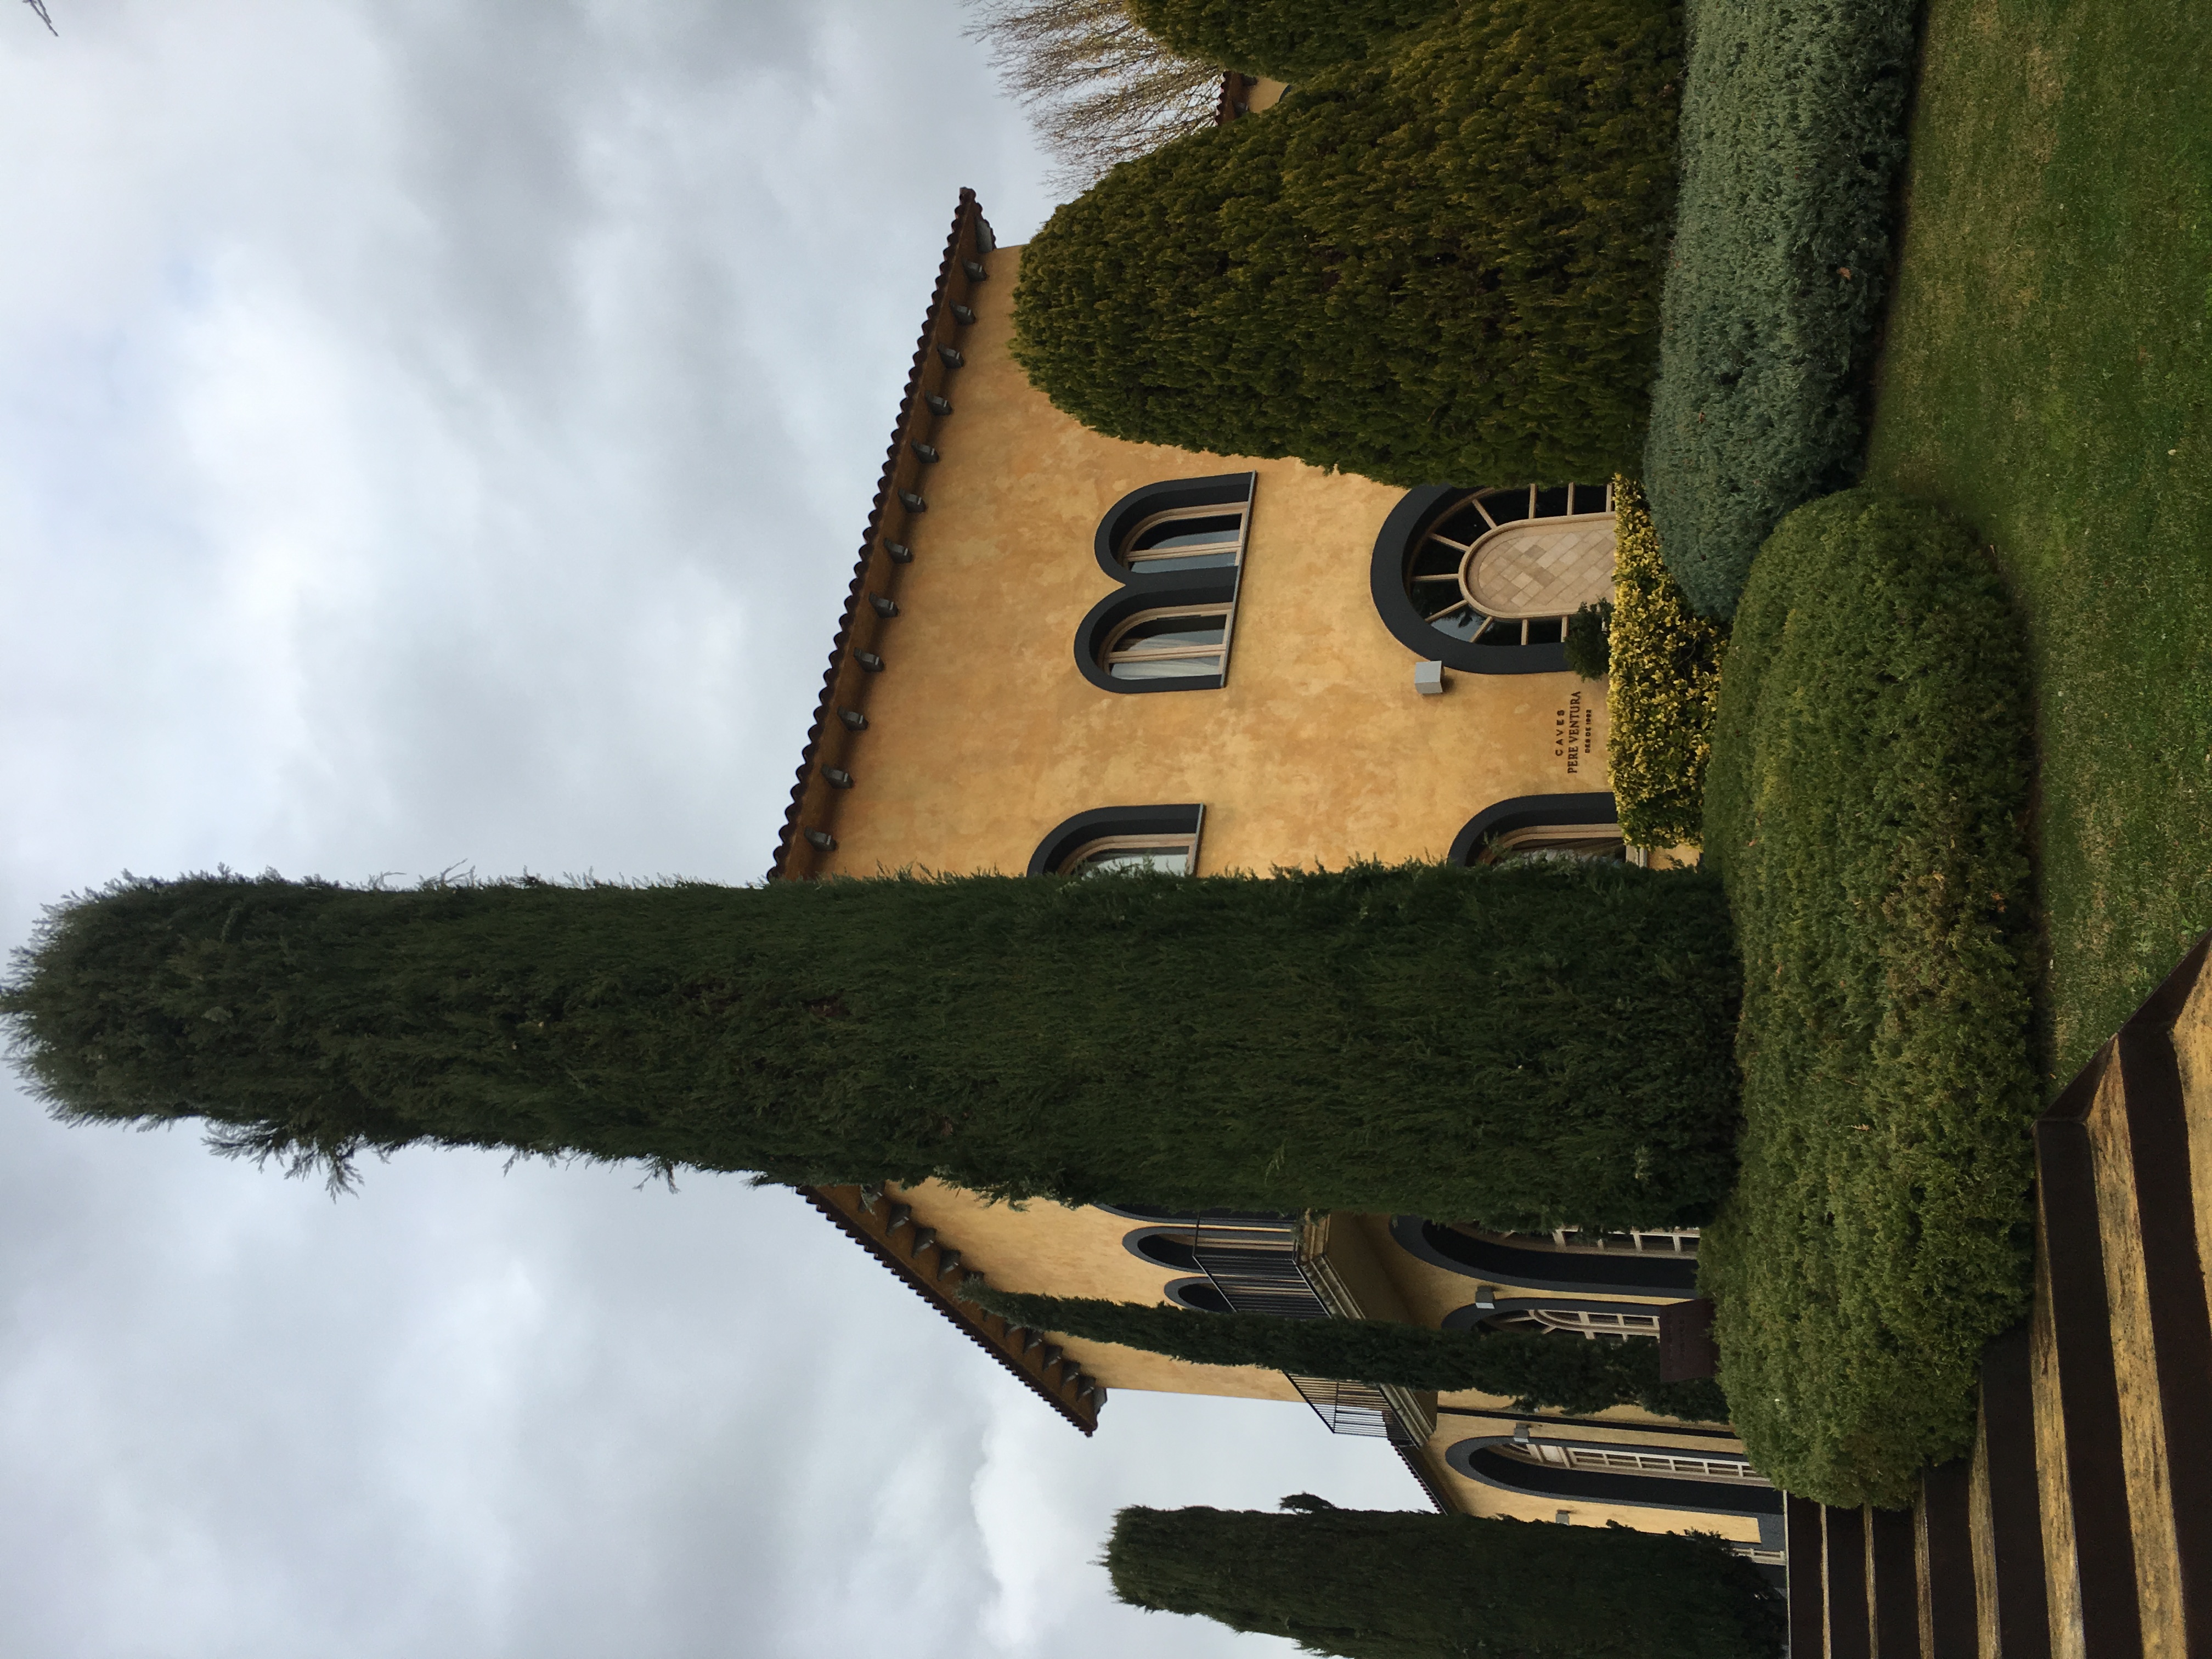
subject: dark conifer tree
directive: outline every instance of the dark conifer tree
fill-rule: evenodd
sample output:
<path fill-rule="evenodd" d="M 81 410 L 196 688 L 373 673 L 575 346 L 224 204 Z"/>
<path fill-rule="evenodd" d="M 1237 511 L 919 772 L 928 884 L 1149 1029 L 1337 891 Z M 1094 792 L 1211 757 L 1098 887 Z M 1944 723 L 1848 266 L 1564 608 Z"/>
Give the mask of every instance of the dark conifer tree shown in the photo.
<path fill-rule="evenodd" d="M 1360 63 L 1298 87 L 1275 109 L 1181 137 L 1118 167 L 1054 213 L 1022 253 L 1012 351 L 1039 390 L 1076 421 L 1119 439 L 1249 456 L 1287 456 L 1400 485 L 1598 477 L 1639 469 L 1657 354 L 1659 299 L 1670 230 L 1681 10 L 1675 0 L 1501 0 L 1456 9 Z"/>
<path fill-rule="evenodd" d="M 1352 1319 L 1291 1319 L 1251 1314 L 1197 1312 L 1169 1306 L 1007 1292 L 970 1279 L 959 1291 L 1014 1324 L 1057 1334 L 1139 1348 L 1199 1364 L 1256 1366 L 1301 1376 L 1439 1391 L 1474 1390 L 1511 1399 L 1516 1409 L 1588 1413 L 1628 1403 L 1684 1420 L 1726 1421 L 1726 1398 L 1710 1379 L 1667 1384 L 1659 1380 L 1657 1343 L 1648 1340 L 1593 1341 L 1570 1334 L 1437 1329 L 1398 1322 Z"/>
<path fill-rule="evenodd" d="M 1181 57 L 1295 83 L 1367 56 L 1371 49 L 1454 7 L 1454 0 L 1127 0 L 1128 15 Z"/>
<path fill-rule="evenodd" d="M 424 1142 L 757 1173 L 787 1182 L 940 1177 L 988 1194 L 1204 1208 L 1401 1210 L 1504 1227 L 1669 1225 L 1702 1220 L 1729 1187 L 1737 1121 L 1731 1034 L 1741 986 L 1719 889 L 1702 874 L 1558 866 L 1489 870 L 1414 866 L 1259 878 L 970 878 L 776 883 L 763 887 L 480 884 L 390 890 L 225 876 L 123 882 L 56 908 L 0 994 L 31 1081 L 63 1117 L 142 1122 L 204 1118 L 221 1148 L 344 1172 L 354 1156 Z"/>
<path fill-rule="evenodd" d="M 1237 1630 L 1290 1638 L 1314 1652 L 1368 1659 L 1779 1659 L 1785 1648 L 1785 1608 L 1753 1565 L 1710 1539 L 1458 1516 L 1338 1510 L 1299 1494 L 1292 1513 L 1127 1508 L 1118 1516 L 1105 1558 L 1118 1599 L 1139 1608 L 1207 1616 Z"/>

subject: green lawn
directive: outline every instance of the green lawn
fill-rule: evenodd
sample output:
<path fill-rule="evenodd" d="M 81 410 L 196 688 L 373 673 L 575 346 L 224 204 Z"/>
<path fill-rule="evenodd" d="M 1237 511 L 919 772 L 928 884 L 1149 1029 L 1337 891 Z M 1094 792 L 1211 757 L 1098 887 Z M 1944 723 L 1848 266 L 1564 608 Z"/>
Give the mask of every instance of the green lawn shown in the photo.
<path fill-rule="evenodd" d="M 2026 617 L 2040 754 L 2039 874 L 2051 937 L 2044 1067 L 2057 1079 L 2070 1074 L 2212 921 L 2212 8 L 2200 0 L 2115 0 L 2100 6 L 2044 0 L 1929 0 L 1910 163 L 1906 235 L 1881 368 L 1868 477 L 1948 506 L 1991 543 Z"/>

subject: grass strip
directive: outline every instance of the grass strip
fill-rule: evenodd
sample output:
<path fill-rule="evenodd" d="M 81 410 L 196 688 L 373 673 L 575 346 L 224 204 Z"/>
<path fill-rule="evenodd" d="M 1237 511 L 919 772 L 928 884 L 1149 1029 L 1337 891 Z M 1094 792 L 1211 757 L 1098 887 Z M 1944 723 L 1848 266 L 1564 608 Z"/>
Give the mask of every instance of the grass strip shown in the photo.
<path fill-rule="evenodd" d="M 1908 179 L 1911 207 L 1869 453 L 1869 479 L 1947 505 L 1986 536 L 2026 622 L 2041 764 L 2036 866 L 2050 948 L 2045 1070 L 2052 1087 L 2072 1074 L 2212 922 L 2212 115 L 2203 66 L 2212 60 L 2212 9 L 2196 0 L 2131 0 L 2124 6 L 2086 7 L 2050 0 L 1930 0 Z"/>
<path fill-rule="evenodd" d="M 2023 823 L 2030 772 L 2023 655 L 2014 619 L 1994 571 L 1968 532 L 1931 508 L 1857 489 L 1803 507 L 1786 520 L 1763 549 L 1736 617 L 1707 784 L 1707 861 L 1718 865 L 1733 907 L 1747 983 L 1738 1042 L 1747 1109 L 1741 1178 L 1701 1249 L 1701 1282 L 1718 1303 L 1717 1332 L 1734 1420 L 1758 1467 L 1787 1489 L 1831 1504 L 1905 1504 L 1917 1469 L 1966 1450 L 1972 1432 L 1974 1370 L 1984 1343 L 2026 1309 L 2030 1240 L 2028 1125 L 2039 1099 L 2030 1048 L 2030 969 L 2035 939 Z"/>

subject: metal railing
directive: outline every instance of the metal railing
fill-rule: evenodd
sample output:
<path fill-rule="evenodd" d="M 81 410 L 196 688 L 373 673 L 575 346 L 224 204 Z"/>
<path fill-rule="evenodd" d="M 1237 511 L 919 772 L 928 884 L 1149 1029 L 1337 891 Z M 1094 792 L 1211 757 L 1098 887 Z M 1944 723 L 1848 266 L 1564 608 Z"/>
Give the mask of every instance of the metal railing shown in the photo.
<path fill-rule="evenodd" d="M 1355 1304 L 1322 1259 L 1327 1223 L 1315 1224 L 1296 1217 L 1203 1215 L 1194 1220 L 1190 1238 L 1196 1262 L 1231 1311 L 1297 1319 L 1360 1316 Z M 1426 1416 L 1409 1391 L 1392 1386 L 1285 1374 L 1330 1432 L 1384 1438 L 1405 1445 L 1419 1445 L 1426 1439 Z"/>

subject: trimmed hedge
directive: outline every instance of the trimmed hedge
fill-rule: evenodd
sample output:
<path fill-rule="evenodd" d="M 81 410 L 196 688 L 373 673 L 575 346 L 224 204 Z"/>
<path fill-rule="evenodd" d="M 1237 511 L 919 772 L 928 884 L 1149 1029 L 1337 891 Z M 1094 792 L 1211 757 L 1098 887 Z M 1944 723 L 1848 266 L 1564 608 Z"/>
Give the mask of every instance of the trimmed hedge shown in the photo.
<path fill-rule="evenodd" d="M 1118 1599 L 1139 1608 L 1208 1617 L 1238 1631 L 1288 1638 L 1312 1653 L 1376 1659 L 1780 1659 L 1785 1643 L 1785 1604 L 1752 1564 L 1713 1539 L 1476 1516 L 1316 1508 L 1296 1513 L 1127 1508 L 1119 1513 L 1104 1558 Z"/>
<path fill-rule="evenodd" d="M 1516 1410 L 1555 1409 L 1582 1415 L 1626 1404 L 1686 1420 L 1726 1422 L 1726 1399 L 1711 1380 L 1668 1384 L 1659 1381 L 1657 1342 L 1595 1342 L 1570 1334 L 1449 1330 L 1388 1321 L 1340 1319 L 1297 1320 L 1240 1313 L 1211 1313 L 1094 1298 L 1067 1298 L 1004 1291 L 969 1279 L 959 1293 L 1015 1324 L 1081 1339 L 1143 1349 L 1197 1364 L 1261 1367 L 1298 1375 L 1444 1392 L 1470 1390 L 1510 1398 Z"/>
<path fill-rule="evenodd" d="M 1680 13 L 1668 0 L 1501 0 L 1443 16 L 1382 58 L 1300 88 L 1266 115 L 1188 136 L 1121 167 L 1054 214 L 1024 251 L 1015 301 L 1014 356 L 1052 403 L 1087 426 L 1117 438 L 1222 453 L 1296 458 L 1411 487 L 1443 478 L 1567 478 L 1632 469 L 1643 444 L 1657 340 L 1660 270 L 1670 211 Z"/>
<path fill-rule="evenodd" d="M 1747 1113 L 1742 1180 L 1700 1250 L 1702 1283 L 1718 1303 L 1717 1333 L 1735 1424 L 1759 1468 L 1786 1489 L 1835 1505 L 1906 1504 L 1917 1470 L 1966 1451 L 1974 1431 L 1976 1365 L 1984 1342 L 2022 1317 L 2027 1304 L 2031 1236 L 2029 1125 L 2039 1103 L 2029 1028 L 2036 927 L 2025 839 L 2031 706 L 2022 644 L 2002 586 L 1972 535 L 1933 509 L 1861 489 L 1802 507 L 1765 544 L 1738 611 L 1708 775 L 1706 859 L 1726 879 L 1747 966 L 1747 993 L 1738 1041 Z"/>
<path fill-rule="evenodd" d="M 123 883 L 53 911 L 0 998 L 32 1081 L 64 1117 L 143 1122 L 204 1118 L 226 1147 L 343 1170 L 352 1154 L 425 1142 L 760 1173 L 789 1182 L 939 1177 L 984 1194 L 1200 1208 L 1401 1210 L 1515 1230 L 1575 1224 L 1662 1226 L 1709 1216 L 1732 1180 L 1738 1119 L 1728 1042 L 1741 990 L 1717 882 L 1613 867 L 1475 870 L 1412 865 L 1256 877 L 970 878 L 779 882 L 763 887 L 481 885 L 394 891 L 225 877 Z"/>
<path fill-rule="evenodd" d="M 1695 615 L 1667 568 L 1641 489 L 1626 478 L 1615 481 L 1616 551 L 1607 694 L 1609 774 L 1624 836 L 1632 845 L 1650 848 L 1701 846 L 1705 777 L 1729 628 Z"/>
<path fill-rule="evenodd" d="M 1759 544 L 1787 511 L 1856 477 L 1863 441 L 1860 401 L 1875 343 L 1893 254 L 1892 189 L 1906 149 L 1905 115 L 1915 55 L 1916 0 L 1698 0 L 1681 110 L 1680 204 L 1663 303 L 1660 364 L 1643 475 L 1662 548 L 1691 604 L 1707 617 L 1732 612 Z"/>
<path fill-rule="evenodd" d="M 1341 0 L 1337 3 L 1315 3 L 1315 0 L 1127 0 L 1127 12 L 1137 23 L 1180 57 L 1294 83 L 1367 57 L 1370 48 L 1450 9 L 1455 0 Z"/>

